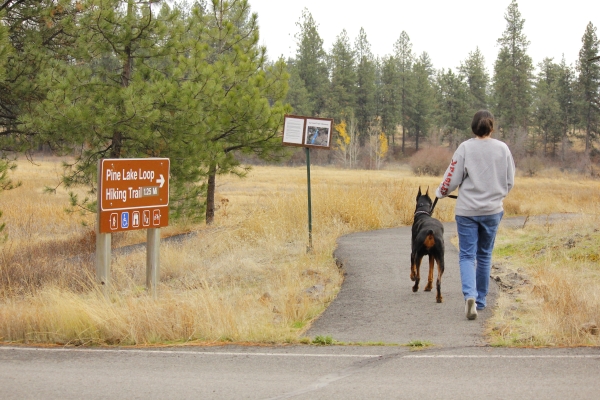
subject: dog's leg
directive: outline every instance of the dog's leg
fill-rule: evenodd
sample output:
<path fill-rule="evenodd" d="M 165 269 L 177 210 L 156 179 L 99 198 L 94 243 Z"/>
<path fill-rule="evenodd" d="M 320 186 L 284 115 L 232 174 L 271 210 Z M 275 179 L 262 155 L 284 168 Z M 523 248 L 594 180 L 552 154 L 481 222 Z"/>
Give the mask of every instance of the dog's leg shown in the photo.
<path fill-rule="evenodd" d="M 415 254 L 413 253 L 411 253 L 411 271 L 410 278 L 413 282 L 416 280 L 417 274 L 415 258 Z"/>
<path fill-rule="evenodd" d="M 412 289 L 414 291 L 412 292 L 417 292 L 420 280 L 420 265 L 422 260 L 422 256 L 415 255 L 415 280 L 414 278 L 415 283 Z"/>
<path fill-rule="evenodd" d="M 437 293 L 436 298 L 437 303 L 441 303 L 443 302 L 443 298 L 441 294 L 441 283 L 442 277 L 444 270 L 444 258 L 442 254 L 436 261 L 437 261 L 438 269 L 438 275 L 436 285 L 437 289 Z"/>
<path fill-rule="evenodd" d="M 432 289 L 433 276 L 434 268 L 434 257 L 431 255 L 429 255 L 429 265 L 428 282 L 425 288 L 424 287 L 424 291 L 431 291 Z"/>

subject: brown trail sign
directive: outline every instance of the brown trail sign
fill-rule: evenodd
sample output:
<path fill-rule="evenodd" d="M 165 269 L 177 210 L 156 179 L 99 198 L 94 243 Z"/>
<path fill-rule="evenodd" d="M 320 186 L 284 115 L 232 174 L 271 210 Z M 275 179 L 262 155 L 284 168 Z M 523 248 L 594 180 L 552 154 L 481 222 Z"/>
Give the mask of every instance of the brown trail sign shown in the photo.
<path fill-rule="evenodd" d="M 144 159 L 101 159 L 98 164 L 98 212 L 96 248 L 96 266 L 97 278 L 103 287 L 103 291 L 107 296 L 110 276 L 111 246 L 111 234 L 115 232 L 142 229 L 147 229 L 146 286 L 156 298 L 156 290 L 159 277 L 159 265 L 160 227 L 168 226 L 169 218 L 169 182 L 170 160 L 166 158 L 148 158 Z"/>
<path fill-rule="evenodd" d="M 100 233 L 111 233 L 121 231 L 140 229 L 158 228 L 168 226 L 169 218 L 168 208 L 169 204 L 169 180 L 170 160 L 162 158 L 150 158 L 146 159 L 101 159 L 99 182 L 100 228 Z"/>

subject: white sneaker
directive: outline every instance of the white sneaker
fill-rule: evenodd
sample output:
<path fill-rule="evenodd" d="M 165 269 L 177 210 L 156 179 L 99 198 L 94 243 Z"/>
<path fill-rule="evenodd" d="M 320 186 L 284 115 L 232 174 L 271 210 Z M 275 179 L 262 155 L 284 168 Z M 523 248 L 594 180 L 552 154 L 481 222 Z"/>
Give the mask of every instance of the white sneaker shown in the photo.
<path fill-rule="evenodd" d="M 473 320 L 477 318 L 476 302 L 474 298 L 468 298 L 466 301 L 465 306 L 465 310 L 466 318 L 469 320 Z"/>

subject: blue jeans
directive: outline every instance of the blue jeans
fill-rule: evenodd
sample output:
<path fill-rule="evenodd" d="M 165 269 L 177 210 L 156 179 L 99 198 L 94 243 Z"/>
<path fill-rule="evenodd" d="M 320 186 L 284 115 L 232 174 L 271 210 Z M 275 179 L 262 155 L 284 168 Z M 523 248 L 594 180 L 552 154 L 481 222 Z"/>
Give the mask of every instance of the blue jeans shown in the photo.
<path fill-rule="evenodd" d="M 459 262 L 462 285 L 462 289 L 465 300 L 468 298 L 475 298 L 478 310 L 486 307 L 486 297 L 488 292 L 490 277 L 492 252 L 498 227 L 503 215 L 503 211 L 497 214 L 481 216 L 455 216 L 459 241 Z"/>

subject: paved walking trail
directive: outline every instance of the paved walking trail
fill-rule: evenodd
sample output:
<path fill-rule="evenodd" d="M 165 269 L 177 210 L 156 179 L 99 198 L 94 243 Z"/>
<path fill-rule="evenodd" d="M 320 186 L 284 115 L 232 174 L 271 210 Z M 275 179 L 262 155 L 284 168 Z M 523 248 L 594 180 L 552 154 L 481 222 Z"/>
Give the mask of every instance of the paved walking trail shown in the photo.
<path fill-rule="evenodd" d="M 435 302 L 435 281 L 437 274 L 437 265 L 434 274 L 434 289 L 430 292 L 422 291 L 427 282 L 428 258 L 424 257 L 421 267 L 421 283 L 418 293 L 411 292 L 413 283 L 410 279 L 411 227 L 406 227 L 351 234 L 341 237 L 335 252 L 336 259 L 341 262 L 346 273 L 345 280 L 337 297 L 319 319 L 314 322 L 307 334 L 311 338 L 319 335 L 330 336 L 337 341 L 352 342 L 381 342 L 403 344 L 415 340 L 428 341 L 437 346 L 450 347 L 486 345 L 483 334 L 485 321 L 490 317 L 495 303 L 498 289 L 495 282 L 491 281 L 487 309 L 478 312 L 478 319 L 471 321 L 467 320 L 464 313 L 464 301 L 461 288 L 457 249 L 450 241 L 456 234 L 456 224 L 445 222 L 445 270 L 442 280 L 442 293 L 444 300 L 441 304 Z M 513 218 L 503 220 L 502 225 L 523 225 L 524 218 Z"/>

